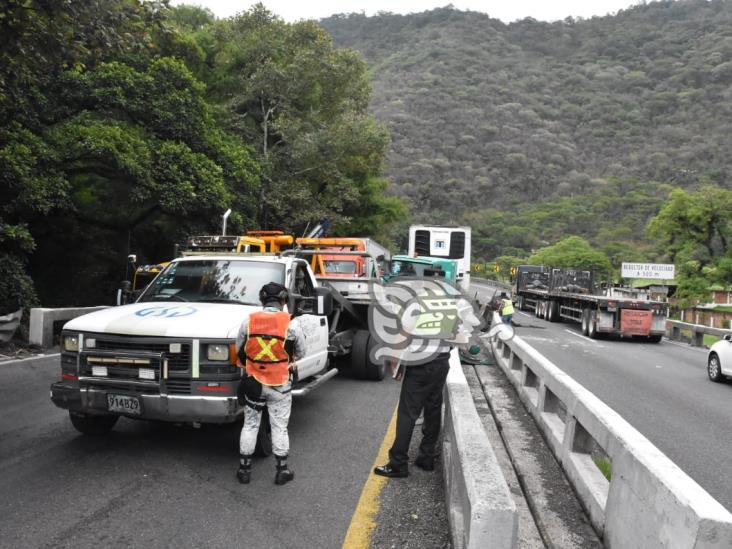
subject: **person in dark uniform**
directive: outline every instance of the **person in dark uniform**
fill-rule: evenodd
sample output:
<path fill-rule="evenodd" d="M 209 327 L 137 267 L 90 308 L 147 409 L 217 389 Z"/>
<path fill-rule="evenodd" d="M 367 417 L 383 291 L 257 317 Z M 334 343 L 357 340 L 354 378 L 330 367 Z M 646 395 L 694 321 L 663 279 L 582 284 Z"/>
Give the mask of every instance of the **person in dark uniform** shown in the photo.
<path fill-rule="evenodd" d="M 440 431 L 443 397 L 443 390 L 449 369 L 449 351 L 438 354 L 434 359 L 424 364 L 409 366 L 401 370 L 395 377 L 398 381 L 403 377 L 397 413 L 396 433 L 394 442 L 389 452 L 389 462 L 374 469 L 374 474 L 392 478 L 408 476 L 408 453 L 415 423 L 423 411 L 422 440 L 414 464 L 425 471 L 434 471 L 437 454 L 437 444 Z"/>

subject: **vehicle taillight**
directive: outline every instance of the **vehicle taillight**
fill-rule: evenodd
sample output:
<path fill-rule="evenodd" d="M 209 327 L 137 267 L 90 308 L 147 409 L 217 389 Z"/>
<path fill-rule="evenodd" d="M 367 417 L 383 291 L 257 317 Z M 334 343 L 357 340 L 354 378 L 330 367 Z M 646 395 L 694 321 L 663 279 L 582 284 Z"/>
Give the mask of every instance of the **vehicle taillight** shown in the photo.
<path fill-rule="evenodd" d="M 68 374 L 64 373 L 63 375 L 62 373 L 62 379 L 67 380 L 78 380 L 78 376 L 73 374 Z"/>

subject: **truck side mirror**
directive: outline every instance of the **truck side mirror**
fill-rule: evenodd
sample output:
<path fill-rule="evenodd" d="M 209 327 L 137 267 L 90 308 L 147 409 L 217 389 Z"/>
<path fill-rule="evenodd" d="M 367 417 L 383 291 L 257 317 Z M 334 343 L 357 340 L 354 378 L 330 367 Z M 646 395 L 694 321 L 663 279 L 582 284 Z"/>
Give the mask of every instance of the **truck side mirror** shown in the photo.
<path fill-rule="evenodd" d="M 122 305 L 126 304 L 130 301 L 129 298 L 131 293 L 131 283 L 128 279 L 121 282 L 121 285 L 117 292 L 116 305 Z"/>
<path fill-rule="evenodd" d="M 314 313 L 321 316 L 329 316 L 333 310 L 333 297 L 330 288 L 326 287 L 315 287 L 314 308 Z"/>

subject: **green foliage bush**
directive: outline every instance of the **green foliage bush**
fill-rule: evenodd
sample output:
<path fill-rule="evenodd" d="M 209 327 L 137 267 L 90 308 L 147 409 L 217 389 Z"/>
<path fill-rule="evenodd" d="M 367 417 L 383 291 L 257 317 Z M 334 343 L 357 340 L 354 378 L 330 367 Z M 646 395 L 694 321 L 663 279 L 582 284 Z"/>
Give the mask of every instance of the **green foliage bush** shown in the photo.
<path fill-rule="evenodd" d="M 33 282 L 30 277 L 26 274 L 25 267 L 22 262 L 16 257 L 6 254 L 0 254 L 0 316 L 15 312 L 19 309 L 27 309 L 38 305 L 38 302 Z"/>

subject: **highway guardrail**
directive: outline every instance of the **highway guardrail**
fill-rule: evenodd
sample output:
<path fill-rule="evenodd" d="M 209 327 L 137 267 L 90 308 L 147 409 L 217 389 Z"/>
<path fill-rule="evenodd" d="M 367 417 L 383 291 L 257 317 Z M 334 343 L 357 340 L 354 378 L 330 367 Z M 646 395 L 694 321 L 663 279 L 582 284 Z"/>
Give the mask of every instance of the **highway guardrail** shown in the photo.
<path fill-rule="evenodd" d="M 716 328 L 669 319 L 667 325 L 666 335 L 669 339 L 678 341 L 682 339 L 682 331 L 691 331 L 691 338 L 690 345 L 700 347 L 704 346 L 704 334 L 713 335 L 721 338 L 727 335 L 732 334 L 732 330 L 722 329 Z"/>
<path fill-rule="evenodd" d="M 592 523 L 608 548 L 615 549 L 641 548 L 645 549 L 662 548 L 707 549 L 732 547 L 732 515 L 646 438 L 603 402 L 517 336 L 503 341 L 500 332 L 490 340 L 496 361 L 516 388 L 527 409 L 534 418 L 589 514 Z M 600 460 L 610 466 L 609 480 L 601 471 L 597 464 Z"/>
<path fill-rule="evenodd" d="M 516 506 L 478 414 L 456 350 L 450 356 L 450 368 L 445 387 L 445 405 L 443 435 L 443 458 L 446 498 L 453 547 L 457 549 L 470 548 L 512 549 L 517 542 L 518 514 Z"/>

